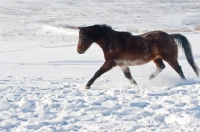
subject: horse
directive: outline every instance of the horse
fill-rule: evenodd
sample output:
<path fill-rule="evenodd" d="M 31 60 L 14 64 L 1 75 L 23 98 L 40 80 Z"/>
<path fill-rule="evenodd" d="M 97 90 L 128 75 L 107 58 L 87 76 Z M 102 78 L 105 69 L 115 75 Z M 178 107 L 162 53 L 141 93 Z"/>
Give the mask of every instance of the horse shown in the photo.
<path fill-rule="evenodd" d="M 182 47 L 188 62 L 193 69 L 198 78 L 199 76 L 199 69 L 194 61 L 191 47 L 189 42 L 187 38 L 180 34 L 169 34 L 165 32 L 161 31 L 153 31 L 138 35 L 135 36 L 128 32 L 115 31 L 109 26 L 104 24 L 102 25 L 96 25 L 84 27 L 78 27 L 79 31 L 79 35 L 77 49 L 77 53 L 81 54 L 85 53 L 88 48 L 94 43 L 98 44 L 101 48 L 103 50 L 105 61 L 103 65 L 100 68 L 88 82 L 85 86 L 85 89 L 89 89 L 96 79 L 106 72 L 110 70 L 114 67 L 119 66 L 124 74 L 126 78 L 130 80 L 131 84 L 137 85 L 136 81 L 133 78 L 130 71 L 129 66 L 140 65 L 145 64 L 152 61 L 156 64 L 156 70 L 151 74 L 149 78 L 150 80 L 156 77 L 165 67 L 163 60 L 167 62 L 179 75 L 181 79 L 186 80 L 180 65 L 179 64 L 177 59 L 178 57 L 178 47 Z"/>

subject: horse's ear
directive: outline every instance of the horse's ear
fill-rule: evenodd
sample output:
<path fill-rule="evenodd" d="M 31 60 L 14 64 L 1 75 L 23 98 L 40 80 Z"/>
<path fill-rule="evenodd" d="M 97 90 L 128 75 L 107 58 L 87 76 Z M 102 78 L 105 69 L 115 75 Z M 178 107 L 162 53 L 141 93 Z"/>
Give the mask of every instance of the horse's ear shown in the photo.
<path fill-rule="evenodd" d="M 84 34 L 84 28 L 82 27 L 78 27 L 78 28 L 82 34 L 83 32 Z"/>
<path fill-rule="evenodd" d="M 83 27 L 78 27 L 79 30 L 84 31 L 86 29 Z"/>

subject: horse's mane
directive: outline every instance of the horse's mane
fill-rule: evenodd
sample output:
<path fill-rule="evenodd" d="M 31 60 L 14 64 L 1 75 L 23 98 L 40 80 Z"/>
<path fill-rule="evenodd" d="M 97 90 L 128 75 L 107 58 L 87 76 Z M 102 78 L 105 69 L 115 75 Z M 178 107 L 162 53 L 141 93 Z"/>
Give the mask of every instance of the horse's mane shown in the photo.
<path fill-rule="evenodd" d="M 100 31 L 103 30 L 112 30 L 111 26 L 105 25 L 107 24 L 104 24 L 100 25 L 96 25 L 85 27 L 82 28 L 92 29 L 90 28 L 95 29 Z"/>
<path fill-rule="evenodd" d="M 112 30 L 111 26 L 105 25 L 107 24 L 104 24 L 100 25 L 95 25 L 87 27 L 89 28 L 95 28 L 99 30 Z"/>
<path fill-rule="evenodd" d="M 98 34 L 99 35 L 106 35 L 112 33 L 110 32 L 114 32 L 114 30 L 109 26 L 105 24 L 101 25 L 96 25 L 85 27 L 79 27 L 80 31 L 85 34 L 92 36 L 94 36 Z"/>

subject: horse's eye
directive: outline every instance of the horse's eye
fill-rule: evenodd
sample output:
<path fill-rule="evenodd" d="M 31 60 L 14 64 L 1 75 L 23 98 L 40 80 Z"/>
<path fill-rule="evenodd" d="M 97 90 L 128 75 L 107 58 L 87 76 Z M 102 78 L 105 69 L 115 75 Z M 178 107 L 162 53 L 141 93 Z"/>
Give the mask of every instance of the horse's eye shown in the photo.
<path fill-rule="evenodd" d="M 80 34 L 80 39 L 83 41 L 85 39 L 85 35 L 84 34 Z"/>

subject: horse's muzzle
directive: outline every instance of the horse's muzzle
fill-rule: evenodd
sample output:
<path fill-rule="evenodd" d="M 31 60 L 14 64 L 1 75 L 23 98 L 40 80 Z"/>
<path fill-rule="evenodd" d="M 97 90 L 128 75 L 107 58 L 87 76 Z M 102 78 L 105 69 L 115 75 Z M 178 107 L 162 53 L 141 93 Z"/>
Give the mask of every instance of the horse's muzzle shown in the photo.
<path fill-rule="evenodd" d="M 80 54 L 83 54 L 84 52 L 85 51 L 78 50 L 76 51 Z"/>

